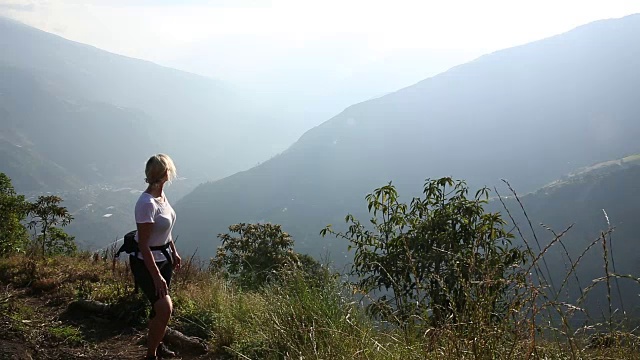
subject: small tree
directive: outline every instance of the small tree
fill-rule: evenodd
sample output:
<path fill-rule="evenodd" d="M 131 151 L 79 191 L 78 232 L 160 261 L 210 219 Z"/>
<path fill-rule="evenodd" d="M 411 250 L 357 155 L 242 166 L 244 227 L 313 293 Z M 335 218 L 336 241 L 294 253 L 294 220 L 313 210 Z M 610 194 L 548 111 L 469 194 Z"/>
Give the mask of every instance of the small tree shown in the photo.
<path fill-rule="evenodd" d="M 243 287 L 255 289 L 267 283 L 272 280 L 279 279 L 283 270 L 290 268 L 300 268 L 306 271 L 318 271 L 319 264 L 310 256 L 298 254 L 293 251 L 294 241 L 288 233 L 282 231 L 281 226 L 276 224 L 249 224 L 242 223 L 229 226 L 229 231 L 239 235 L 221 234 L 217 235 L 222 241 L 222 245 L 218 248 L 216 256 L 211 262 L 212 269 L 224 270 L 227 275 L 234 279 Z"/>
<path fill-rule="evenodd" d="M 46 241 L 46 247 L 47 255 L 72 255 L 77 251 L 77 247 L 75 243 L 75 237 L 68 234 L 58 227 L 50 227 L 46 238 L 42 235 L 44 238 L 38 241 Z"/>
<path fill-rule="evenodd" d="M 28 208 L 27 203 L 23 195 L 17 195 L 9 177 L 5 173 L 0 173 L 0 257 L 18 251 L 23 251 L 28 243 L 28 235 L 27 230 L 22 223 L 27 214 Z"/>
<path fill-rule="evenodd" d="M 40 229 L 40 234 L 34 238 L 36 243 L 42 246 L 42 257 L 47 256 L 47 245 L 51 245 L 58 246 L 59 242 L 69 243 L 73 243 L 74 238 L 69 236 L 60 236 L 63 231 L 58 228 L 53 229 L 57 226 L 66 226 L 73 220 L 73 216 L 68 211 L 65 207 L 58 205 L 63 201 L 60 197 L 53 195 L 48 196 L 39 196 L 35 203 L 30 204 L 29 209 L 29 214 L 32 220 L 28 223 L 29 228 Z M 59 245 L 63 248 L 69 248 L 70 245 Z"/>
<path fill-rule="evenodd" d="M 525 261 L 526 254 L 511 245 L 512 234 L 503 229 L 504 222 L 498 214 L 484 212 L 483 205 L 487 202 L 489 190 L 485 188 L 478 191 L 472 199 L 467 198 L 468 188 L 464 182 L 442 177 L 438 180 L 427 180 L 424 187 L 424 198 L 414 198 L 409 205 L 399 202 L 397 190 L 390 183 L 367 195 L 368 207 L 373 216 L 371 222 L 373 229 L 369 230 L 350 214 L 344 219 L 350 224 L 346 233 L 336 232 L 329 225 L 320 232 L 324 236 L 329 233 L 349 240 L 355 251 L 352 272 L 358 279 L 354 284 L 358 290 L 365 294 L 385 291 L 384 295 L 372 301 L 367 309 L 373 314 L 406 325 L 417 319 L 429 319 L 432 324 L 438 326 L 450 322 L 468 321 L 469 307 L 484 304 L 490 317 L 495 317 L 509 285 L 513 267 Z"/>

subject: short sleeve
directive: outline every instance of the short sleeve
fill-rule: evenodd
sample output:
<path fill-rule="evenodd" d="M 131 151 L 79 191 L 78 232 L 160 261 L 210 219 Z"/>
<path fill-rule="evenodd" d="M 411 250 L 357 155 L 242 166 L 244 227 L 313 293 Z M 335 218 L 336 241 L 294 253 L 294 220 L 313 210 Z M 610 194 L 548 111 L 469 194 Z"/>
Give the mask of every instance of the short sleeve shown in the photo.
<path fill-rule="evenodd" d="M 155 208 L 153 204 L 148 202 L 141 203 L 137 203 L 135 209 L 135 219 L 136 223 L 155 223 L 154 218 Z"/>

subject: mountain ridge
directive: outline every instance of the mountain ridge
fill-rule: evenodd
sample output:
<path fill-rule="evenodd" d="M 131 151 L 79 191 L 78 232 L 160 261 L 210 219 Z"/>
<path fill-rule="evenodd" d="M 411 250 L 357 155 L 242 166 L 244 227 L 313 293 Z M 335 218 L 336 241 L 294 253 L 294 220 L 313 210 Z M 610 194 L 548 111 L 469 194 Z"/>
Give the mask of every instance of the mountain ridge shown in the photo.
<path fill-rule="evenodd" d="M 176 208 L 183 215 L 176 225 L 176 231 L 195 242 L 194 246 L 210 255 L 216 243 L 215 235 L 233 223 L 263 220 L 282 224 L 299 242 L 304 249 L 331 248 L 331 240 L 318 238 L 317 232 L 325 225 L 340 223 L 344 215 L 351 212 L 366 216 L 358 207 L 367 192 L 392 180 L 404 196 L 417 195 L 424 179 L 446 176 L 468 180 L 473 187 L 498 185 L 500 178 L 507 178 L 520 191 L 532 191 L 580 167 L 638 152 L 640 105 L 632 98 L 640 89 L 640 73 L 631 65 L 640 48 L 634 40 L 640 33 L 640 15 L 603 21 L 536 42 L 493 53 L 382 97 L 350 106 L 336 116 L 307 132 L 286 151 L 259 166 L 218 181 L 203 184 L 177 203 Z"/>
<path fill-rule="evenodd" d="M 215 179 L 249 167 L 278 151 L 282 145 L 278 125 L 272 125 L 269 113 L 263 113 L 232 86 L 219 80 L 167 67 L 151 62 L 117 54 L 51 34 L 5 18 L 0 18 L 0 44 L 5 50 L 0 55 L 0 65 L 15 68 L 30 74 L 53 96 L 74 100 L 78 99 L 108 104 L 126 109 L 136 109 L 149 116 L 145 126 L 158 139 L 167 139 L 156 145 L 147 144 L 147 154 L 134 163 L 138 164 L 150 155 L 159 152 L 169 153 L 180 163 L 182 172 L 194 184 L 211 179 Z"/>

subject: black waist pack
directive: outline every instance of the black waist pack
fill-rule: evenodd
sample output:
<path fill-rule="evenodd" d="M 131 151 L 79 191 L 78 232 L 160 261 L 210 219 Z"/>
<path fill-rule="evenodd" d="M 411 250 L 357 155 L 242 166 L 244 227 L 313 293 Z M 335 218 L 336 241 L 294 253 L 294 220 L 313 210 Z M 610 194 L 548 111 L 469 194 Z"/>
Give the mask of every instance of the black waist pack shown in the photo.
<path fill-rule="evenodd" d="M 123 252 L 137 256 L 138 252 L 139 252 L 138 243 L 135 239 L 136 233 L 137 235 L 137 230 L 132 230 L 125 235 L 121 247 L 117 251 L 115 255 L 116 258 L 119 258 L 120 254 Z M 172 262 L 172 258 L 169 254 L 167 250 L 170 246 L 170 242 L 160 246 L 150 246 L 150 250 L 157 250 L 161 251 L 169 262 Z"/>

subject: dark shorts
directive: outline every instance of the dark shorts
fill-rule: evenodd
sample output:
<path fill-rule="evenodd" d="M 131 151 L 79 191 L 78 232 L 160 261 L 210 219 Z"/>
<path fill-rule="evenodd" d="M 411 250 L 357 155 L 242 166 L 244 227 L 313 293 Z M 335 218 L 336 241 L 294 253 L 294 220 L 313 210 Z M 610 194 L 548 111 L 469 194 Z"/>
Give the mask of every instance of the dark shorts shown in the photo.
<path fill-rule="evenodd" d="M 130 265 L 133 276 L 137 285 L 143 292 L 149 300 L 152 306 L 159 298 L 156 293 L 154 283 L 150 273 L 147 268 L 143 260 L 131 255 L 130 258 Z M 155 262 L 160 271 L 161 276 L 165 279 L 168 288 L 170 286 L 172 274 L 172 266 L 169 261 Z"/>

